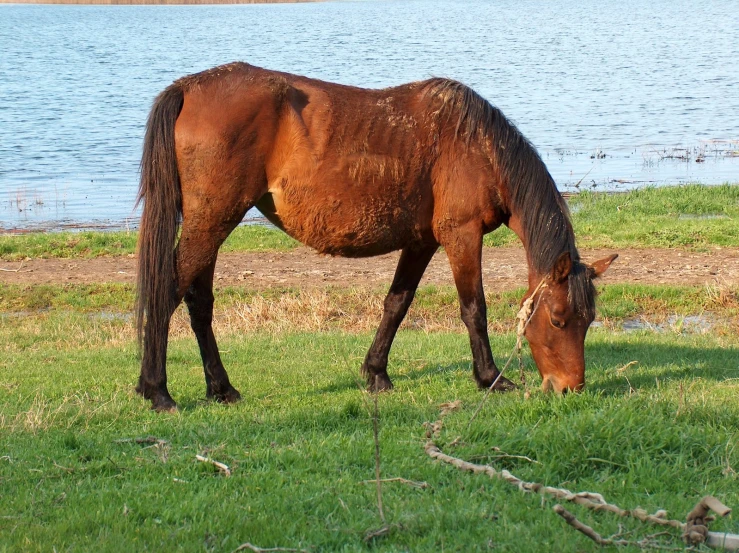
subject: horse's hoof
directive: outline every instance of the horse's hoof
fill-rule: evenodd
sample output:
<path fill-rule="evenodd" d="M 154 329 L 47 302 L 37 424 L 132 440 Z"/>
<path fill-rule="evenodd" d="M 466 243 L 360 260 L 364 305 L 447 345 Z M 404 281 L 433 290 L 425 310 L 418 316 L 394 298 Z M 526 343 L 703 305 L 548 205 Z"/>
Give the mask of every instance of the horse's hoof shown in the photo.
<path fill-rule="evenodd" d="M 373 377 L 368 379 L 368 391 L 373 393 L 389 391 L 393 389 L 393 385 L 387 374 L 378 374 Z"/>
<path fill-rule="evenodd" d="M 517 389 L 517 385 L 508 379 L 502 376 L 491 379 L 487 382 L 478 382 L 478 386 L 482 389 L 488 389 L 492 386 L 492 390 L 498 392 L 508 392 Z"/>
<path fill-rule="evenodd" d="M 160 397 L 152 401 L 152 409 L 158 413 L 177 413 L 177 406 L 175 402 L 170 398 L 164 398 Z"/>
<path fill-rule="evenodd" d="M 232 387 L 225 392 L 221 393 L 216 393 L 210 392 L 206 394 L 206 397 L 219 403 L 229 404 L 237 402 L 241 400 L 241 395 L 239 391 Z"/>
<path fill-rule="evenodd" d="M 157 412 L 177 412 L 177 406 L 175 402 L 167 392 L 163 393 L 156 391 L 147 390 L 140 382 L 135 388 L 136 393 L 147 399 L 151 400 L 151 409 Z"/>

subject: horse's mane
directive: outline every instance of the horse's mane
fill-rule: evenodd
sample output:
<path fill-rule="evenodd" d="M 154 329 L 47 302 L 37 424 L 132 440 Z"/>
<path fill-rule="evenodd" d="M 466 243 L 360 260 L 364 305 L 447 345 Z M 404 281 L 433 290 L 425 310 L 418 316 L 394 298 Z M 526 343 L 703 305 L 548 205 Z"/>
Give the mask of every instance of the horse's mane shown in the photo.
<path fill-rule="evenodd" d="M 580 261 L 567 205 L 535 148 L 504 115 L 501 111 L 466 85 L 450 79 L 436 78 L 424 82 L 424 94 L 442 101 L 439 115 L 441 124 L 453 124 L 455 140 L 463 139 L 468 146 L 472 140 L 479 140 L 490 157 L 491 164 L 497 168 L 508 188 L 511 208 L 519 216 L 522 224 L 529 262 L 537 274 L 549 275 L 561 253 L 569 252 L 573 263 L 569 279 L 570 302 L 574 309 L 586 315 L 595 316 L 595 290 L 586 267 Z"/>

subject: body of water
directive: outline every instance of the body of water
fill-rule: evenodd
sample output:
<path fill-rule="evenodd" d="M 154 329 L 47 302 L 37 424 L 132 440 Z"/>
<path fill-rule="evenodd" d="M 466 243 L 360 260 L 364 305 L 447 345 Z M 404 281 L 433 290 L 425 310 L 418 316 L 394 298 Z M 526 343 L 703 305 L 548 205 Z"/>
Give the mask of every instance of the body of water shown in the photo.
<path fill-rule="evenodd" d="M 471 86 L 503 111 L 537 147 L 562 191 L 590 187 L 605 190 L 688 182 L 739 182 L 739 11 L 724 1 L 691 2 L 686 0 L 543 2 L 536 0 L 436 0 L 376 1 L 264 5 L 168 6 L 0 5 L 0 228 L 136 227 L 137 214 L 134 210 L 142 136 L 148 111 L 155 95 L 178 77 L 234 60 L 357 86 L 384 87 L 435 76 L 452 77 Z"/>

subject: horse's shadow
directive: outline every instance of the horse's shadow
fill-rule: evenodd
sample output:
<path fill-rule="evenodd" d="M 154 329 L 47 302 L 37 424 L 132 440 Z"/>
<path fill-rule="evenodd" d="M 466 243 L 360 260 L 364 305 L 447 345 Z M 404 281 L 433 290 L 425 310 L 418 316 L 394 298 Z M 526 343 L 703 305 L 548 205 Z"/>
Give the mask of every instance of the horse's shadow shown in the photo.
<path fill-rule="evenodd" d="M 634 389 L 657 389 L 660 385 L 660 381 L 700 379 L 716 382 L 739 378 L 739 349 L 732 347 L 723 348 L 664 345 L 647 343 L 643 344 L 595 344 L 586 346 L 586 360 L 590 366 L 596 366 L 597 375 L 596 384 L 593 388 L 607 395 L 622 394 L 625 384 Z M 638 363 L 632 369 L 627 366 L 633 362 Z"/>
<path fill-rule="evenodd" d="M 733 347 L 725 348 L 664 345 L 649 343 L 643 344 L 627 343 L 621 344 L 587 344 L 586 351 L 588 390 L 610 395 L 623 393 L 624 385 L 643 390 L 658 388 L 660 381 L 681 380 L 696 378 L 718 382 L 734 378 L 739 379 L 739 349 Z M 389 373 L 396 385 L 406 382 L 417 382 L 431 378 L 454 379 L 461 377 L 472 379 L 471 359 L 462 359 L 454 363 L 441 365 L 430 360 L 422 366 L 394 374 L 391 365 Z M 316 393 L 331 393 L 357 389 L 358 383 L 364 388 L 364 378 L 357 372 L 357 379 L 343 378 L 317 390 Z M 538 372 L 529 354 L 524 354 L 524 364 L 528 375 Z M 499 368 L 505 364 L 505 358 L 497 358 Z M 636 365 L 632 368 L 626 366 L 635 361 Z M 510 371 L 507 376 L 511 378 L 514 371 Z M 623 367 L 628 367 L 622 371 L 616 370 Z"/>

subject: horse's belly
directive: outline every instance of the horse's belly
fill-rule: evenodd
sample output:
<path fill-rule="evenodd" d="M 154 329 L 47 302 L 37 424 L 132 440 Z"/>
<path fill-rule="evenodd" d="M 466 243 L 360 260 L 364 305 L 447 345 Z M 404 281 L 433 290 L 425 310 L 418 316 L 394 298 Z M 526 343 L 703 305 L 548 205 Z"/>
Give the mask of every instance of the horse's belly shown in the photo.
<path fill-rule="evenodd" d="M 352 189 L 351 184 L 344 191 L 318 190 L 305 189 L 288 191 L 281 188 L 271 187 L 270 193 L 257 204 L 257 208 L 274 224 L 296 239 L 322 253 L 348 257 L 364 257 L 383 254 L 399 249 L 420 240 L 418 208 L 411 202 L 404 205 L 385 196 L 364 194 Z"/>

